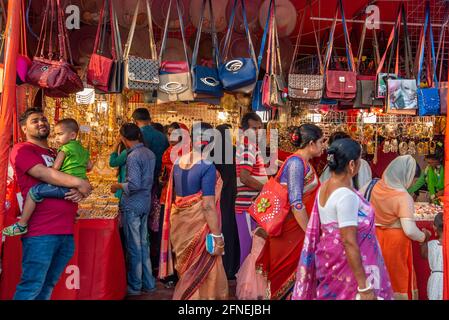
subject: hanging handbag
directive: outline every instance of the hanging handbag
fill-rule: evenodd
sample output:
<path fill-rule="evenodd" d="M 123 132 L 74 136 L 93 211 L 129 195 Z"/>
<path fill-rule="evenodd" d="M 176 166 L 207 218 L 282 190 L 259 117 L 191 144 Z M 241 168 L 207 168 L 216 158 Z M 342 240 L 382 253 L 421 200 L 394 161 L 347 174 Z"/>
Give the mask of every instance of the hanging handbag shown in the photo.
<path fill-rule="evenodd" d="M 387 84 L 388 80 L 393 80 L 398 79 L 398 66 L 396 63 L 396 68 L 394 73 L 389 73 L 389 69 L 387 73 L 382 72 L 383 66 L 385 62 L 387 54 L 389 49 L 393 50 L 392 44 L 395 37 L 395 31 L 400 22 L 401 17 L 399 12 L 395 25 L 392 30 L 390 34 L 386 48 L 382 58 L 379 63 L 377 68 L 376 75 L 376 82 L 375 86 L 376 88 L 375 97 L 381 99 L 387 98 Z"/>
<path fill-rule="evenodd" d="M 107 15 L 108 5 L 108 0 L 103 0 L 103 6 L 100 12 L 100 17 L 97 30 L 93 53 L 91 55 L 87 69 L 86 76 L 87 84 L 92 85 L 96 88 L 105 92 L 108 92 L 109 81 L 114 60 L 111 58 L 104 56 L 103 53 L 105 39 L 106 33 L 106 26 L 104 22 L 105 15 Z"/>
<path fill-rule="evenodd" d="M 215 25 L 212 5 L 211 0 L 203 0 L 201 10 L 201 16 L 197 31 L 192 60 L 192 66 L 193 92 L 195 93 L 195 97 L 207 98 L 207 96 L 214 97 L 222 97 L 224 93 L 222 85 L 218 76 L 218 62 L 219 56 L 217 35 L 215 29 Z M 205 66 L 197 65 L 197 60 L 202 29 L 204 18 L 204 14 L 206 3 L 207 1 L 212 25 L 212 46 L 213 52 L 212 54 L 215 65 L 211 67 Z"/>
<path fill-rule="evenodd" d="M 314 34 L 317 50 L 317 55 L 319 62 L 319 70 L 320 74 L 296 74 L 294 68 L 301 38 L 306 14 L 304 11 L 301 21 L 300 27 L 296 42 L 295 48 L 288 75 L 288 96 L 291 101 L 300 100 L 304 100 L 318 103 L 322 97 L 324 86 L 324 68 L 322 60 L 315 26 L 313 21 L 311 21 L 314 30 Z M 312 9 L 309 4 L 310 11 L 312 14 Z"/>
<path fill-rule="evenodd" d="M 113 63 L 111 69 L 107 93 L 122 93 L 124 86 L 124 71 L 125 73 L 121 41 L 120 30 L 119 30 L 117 14 L 114 7 L 114 3 L 112 1 L 109 8 L 111 20 L 112 52 Z"/>
<path fill-rule="evenodd" d="M 170 0 L 165 26 L 161 49 L 159 56 L 159 61 L 161 68 L 159 75 L 159 85 L 157 95 L 157 103 L 159 104 L 177 101 L 192 101 L 194 100 L 189 62 L 186 45 L 185 34 L 182 14 L 178 0 Z M 175 1 L 178 13 L 185 57 L 186 61 L 176 61 L 162 62 L 163 53 L 165 51 L 168 34 L 168 27 L 172 3 L 174 1 Z M 174 71 L 180 71 L 178 72 L 172 72 Z"/>
<path fill-rule="evenodd" d="M 267 108 L 271 107 L 272 108 L 281 107 L 285 106 L 282 96 L 286 87 L 283 77 L 282 70 L 282 66 L 280 56 L 279 40 L 277 31 L 275 7 L 274 5 L 271 15 L 270 39 L 268 47 L 266 70 L 270 70 L 265 75 L 262 87 L 262 103 Z M 279 68 L 280 73 L 278 76 L 276 69 Z"/>
<path fill-rule="evenodd" d="M 408 31 L 406 17 L 405 6 L 401 4 L 399 12 L 399 19 L 393 29 L 394 39 L 390 52 L 390 56 L 387 69 L 389 71 L 394 52 L 395 54 L 396 64 L 395 73 L 399 74 L 399 37 L 401 29 L 401 24 L 403 24 L 403 35 L 405 63 L 405 78 L 393 79 L 387 79 L 387 102 L 386 104 L 388 113 L 405 114 L 415 115 L 418 107 L 417 92 L 417 84 L 416 79 L 413 79 L 413 63 L 411 46 Z"/>
<path fill-rule="evenodd" d="M 20 15 L 21 25 L 21 33 L 20 46 L 19 53 L 16 60 L 16 69 L 17 71 L 16 84 L 19 85 L 26 83 L 26 76 L 30 67 L 32 63 L 28 56 L 26 33 L 25 10 L 24 4 L 24 0 L 21 0 L 21 11 Z"/>
<path fill-rule="evenodd" d="M 249 94 L 253 91 L 257 80 L 259 70 L 257 68 L 257 63 L 253 45 L 250 34 L 246 13 L 245 4 L 244 0 L 241 0 L 242 13 L 249 50 L 250 58 L 239 58 L 228 60 L 228 56 L 232 33 L 234 28 L 236 9 L 239 0 L 234 0 L 234 2 L 223 50 L 223 56 L 220 60 L 219 77 L 225 91 L 238 92 Z"/>
<path fill-rule="evenodd" d="M 270 0 L 270 4 L 269 4 L 266 22 L 262 38 L 261 45 L 257 61 L 257 70 L 261 71 L 260 70 L 264 52 L 269 29 L 270 27 L 271 13 L 273 5 L 273 0 Z M 268 110 L 263 104 L 262 100 L 262 96 L 263 80 L 258 80 L 252 94 L 252 110 L 257 111 L 264 112 Z"/>
<path fill-rule="evenodd" d="M 150 50 L 151 54 L 151 58 L 149 59 L 129 55 L 133 40 L 139 11 L 140 0 L 138 0 L 127 42 L 125 46 L 124 59 L 125 76 L 124 78 L 125 82 L 124 87 L 129 90 L 148 91 L 157 90 L 159 83 L 159 60 L 157 56 L 156 47 L 152 25 L 152 15 L 150 7 L 149 0 L 145 0 L 146 4 L 148 21 Z"/>
<path fill-rule="evenodd" d="M 384 106 L 384 99 L 380 98 L 376 98 L 376 75 L 361 75 L 360 70 L 363 59 L 363 54 L 364 44 L 366 36 L 366 24 L 364 24 L 360 43 L 358 51 L 357 68 L 357 94 L 353 104 L 353 108 L 362 108 L 380 107 Z M 373 30 L 373 39 L 374 63 L 377 67 L 380 59 L 379 54 L 377 37 L 375 28 Z"/>
<path fill-rule="evenodd" d="M 46 6 L 41 32 L 41 35 L 35 57 L 29 70 L 26 77 L 27 82 L 31 84 L 45 89 L 45 95 L 52 97 L 67 97 L 71 94 L 83 90 L 83 85 L 81 80 L 74 68 L 71 55 L 69 39 L 67 34 L 67 30 L 64 26 L 64 14 L 59 0 L 48 0 Z M 52 59 L 55 54 L 53 50 L 53 24 L 55 20 L 55 12 L 57 16 L 56 21 L 58 25 L 59 51 L 58 60 Z M 48 58 L 44 58 L 44 49 L 47 33 L 43 31 L 48 25 L 48 19 L 50 19 L 49 43 L 48 52 Z M 68 50 L 70 63 L 67 62 L 67 52 Z M 40 56 L 37 55 L 40 48 Z"/>
<path fill-rule="evenodd" d="M 330 34 L 326 55 L 325 70 L 325 94 L 326 98 L 342 100 L 353 100 L 356 96 L 356 92 L 357 88 L 356 84 L 357 78 L 357 74 L 355 70 L 355 64 L 348 32 L 347 29 L 343 5 L 341 0 L 338 0 L 337 8 Z M 345 41 L 347 60 L 348 58 L 348 71 L 338 70 L 328 70 L 333 49 L 333 44 L 337 18 L 339 8 L 342 16 L 342 22 Z"/>
<path fill-rule="evenodd" d="M 448 86 L 447 77 L 444 82 L 442 77 L 443 73 L 443 67 L 445 59 L 445 42 L 446 30 L 449 25 L 449 16 L 447 16 L 445 21 L 442 25 L 439 39 L 439 43 L 436 58 L 436 62 L 440 64 L 439 69 L 438 84 L 440 100 L 440 112 L 443 116 L 447 114 L 447 102 Z M 446 75 L 448 74 L 446 71 Z"/>
<path fill-rule="evenodd" d="M 251 216 L 257 223 L 261 227 L 268 233 L 268 235 L 273 237 L 277 236 L 281 233 L 283 224 L 290 211 L 290 205 L 288 195 L 288 188 L 280 183 L 280 177 L 286 164 L 291 157 L 298 157 L 300 156 L 293 155 L 286 159 L 275 177 L 272 177 L 264 186 L 254 202 L 253 202 L 248 211 Z M 304 169 L 304 174 L 306 174 L 306 169 Z"/>
<path fill-rule="evenodd" d="M 432 25 L 430 19 L 430 5 L 428 1 L 426 3 L 426 11 L 425 21 L 421 35 L 421 43 L 419 52 L 419 65 L 417 79 L 417 83 L 418 87 L 417 91 L 418 101 L 418 110 L 419 116 L 423 116 L 440 115 L 440 100 L 436 70 L 435 50 L 434 43 Z M 430 40 L 431 60 L 427 65 L 427 82 L 431 85 L 427 88 L 421 88 L 421 78 L 427 32 L 427 27 L 429 30 Z"/>

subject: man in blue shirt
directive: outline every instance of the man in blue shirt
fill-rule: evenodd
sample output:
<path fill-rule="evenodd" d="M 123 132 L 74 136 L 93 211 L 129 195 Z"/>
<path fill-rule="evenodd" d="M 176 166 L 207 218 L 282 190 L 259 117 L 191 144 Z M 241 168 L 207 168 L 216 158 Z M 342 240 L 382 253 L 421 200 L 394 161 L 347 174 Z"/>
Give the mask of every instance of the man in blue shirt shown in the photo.
<path fill-rule="evenodd" d="M 151 204 L 151 193 L 153 185 L 156 158 L 153 152 L 144 146 L 141 131 L 135 124 L 127 123 L 122 126 L 120 130 L 121 138 L 127 149 L 126 174 L 126 179 L 124 183 L 114 184 L 111 188 L 111 192 L 114 193 L 118 190 L 123 190 L 120 206 L 123 222 L 123 228 L 125 236 L 125 245 L 129 258 L 128 273 L 128 295 L 139 295 L 143 292 L 149 292 L 155 290 L 155 279 L 152 274 L 152 270 L 150 256 L 150 248 L 148 238 L 148 220 Z"/>
<path fill-rule="evenodd" d="M 138 108 L 133 112 L 132 117 L 137 126 L 141 129 L 145 145 L 155 154 L 156 158 L 155 176 L 155 180 L 157 181 L 161 170 L 162 158 L 164 152 L 169 146 L 168 140 L 166 136 L 162 133 L 151 126 L 151 118 L 148 109 L 144 108 Z"/>

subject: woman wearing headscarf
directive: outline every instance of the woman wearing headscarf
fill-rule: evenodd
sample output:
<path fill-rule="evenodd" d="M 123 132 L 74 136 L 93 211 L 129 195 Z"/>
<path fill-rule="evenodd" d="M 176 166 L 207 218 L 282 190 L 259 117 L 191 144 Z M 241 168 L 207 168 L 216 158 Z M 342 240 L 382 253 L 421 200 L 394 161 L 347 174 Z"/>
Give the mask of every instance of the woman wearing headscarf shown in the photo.
<path fill-rule="evenodd" d="M 238 231 L 235 215 L 235 202 L 237 191 L 237 184 L 235 158 L 236 149 L 232 142 L 232 137 L 230 131 L 232 126 L 225 124 L 216 127 L 221 136 L 221 145 L 215 145 L 216 150 L 221 149 L 221 159 L 216 159 L 215 166 L 223 181 L 223 185 L 220 203 L 223 235 L 226 240 L 226 250 L 223 258 L 223 262 L 226 273 L 228 279 L 234 279 L 240 265 L 240 253 Z"/>
<path fill-rule="evenodd" d="M 291 137 L 291 143 L 299 149 L 286 160 L 278 173 L 277 177 L 282 185 L 288 189 L 288 197 L 291 210 L 283 224 L 280 236 L 268 236 L 256 265 L 267 277 L 270 284 L 270 299 L 277 300 L 288 298 L 295 282 L 296 271 L 303 243 L 308 221 L 313 205 L 316 193 L 319 186 L 319 178 L 311 164 L 310 160 L 321 155 L 323 151 L 323 145 L 324 139 L 322 130 L 314 124 L 305 124 L 294 128 Z"/>
<path fill-rule="evenodd" d="M 386 169 L 381 180 L 376 179 L 360 190 L 372 205 L 375 211 L 376 234 L 381 247 L 383 256 L 391 279 L 395 299 L 417 299 L 418 295 L 415 271 L 413 267 L 412 241 L 424 242 L 428 240 L 431 233 L 427 230 L 422 231 L 418 229 L 414 220 L 414 201 L 407 191 L 415 179 L 420 176 L 420 169 L 413 157 L 405 154 L 394 159 Z"/>
<path fill-rule="evenodd" d="M 356 190 L 353 185 L 352 180 L 359 170 L 362 150 L 360 144 L 348 137 L 334 142 L 328 150 L 328 164 L 331 176 L 320 188 L 316 197 L 311 217 L 307 228 L 306 237 L 299 262 L 295 286 L 292 299 L 297 300 L 353 300 L 358 298 L 362 300 L 391 299 L 393 294 L 390 281 L 388 275 L 375 234 L 374 211 L 368 202 Z"/>
<path fill-rule="evenodd" d="M 206 159 L 205 150 L 213 141 L 213 135 L 209 135 L 212 126 L 206 123 L 198 122 L 193 125 L 191 142 L 192 146 L 192 151 L 178 159 L 174 165 L 170 179 L 167 194 L 162 238 L 159 277 L 163 279 L 177 271 L 179 280 L 175 288 L 173 300 L 215 300 L 228 298 L 228 285 L 222 261 L 225 245 L 224 239 L 221 229 L 220 204 L 220 198 L 222 183 L 213 163 Z M 214 247 L 206 246 L 206 238 L 209 242 Z M 176 255 L 173 262 L 172 252 Z"/>

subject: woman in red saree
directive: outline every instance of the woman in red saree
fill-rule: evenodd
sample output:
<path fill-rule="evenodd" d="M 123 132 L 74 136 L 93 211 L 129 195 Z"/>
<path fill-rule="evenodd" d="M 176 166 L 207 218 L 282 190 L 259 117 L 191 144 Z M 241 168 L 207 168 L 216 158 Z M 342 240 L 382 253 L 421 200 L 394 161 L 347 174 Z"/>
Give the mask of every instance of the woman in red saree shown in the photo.
<path fill-rule="evenodd" d="M 300 149 L 285 161 L 283 166 L 277 174 L 281 184 L 288 188 L 288 193 L 291 210 L 283 225 L 281 235 L 274 237 L 268 237 L 263 250 L 256 264 L 257 268 L 267 276 L 270 286 L 270 299 L 277 300 L 288 297 L 295 283 L 296 271 L 302 248 L 309 216 L 313 207 L 315 196 L 319 186 L 319 179 L 314 169 L 309 162 L 313 158 L 318 157 L 323 153 L 324 141 L 323 134 L 320 128 L 312 124 L 307 124 L 294 128 L 291 137 L 292 144 Z"/>
<path fill-rule="evenodd" d="M 221 231 L 219 206 L 222 183 L 214 165 L 203 157 L 202 151 L 214 138 L 205 136 L 205 131 L 212 128 L 208 123 L 196 123 L 192 129 L 192 151 L 178 160 L 174 165 L 167 192 L 162 238 L 159 277 L 164 278 L 173 274 L 175 268 L 179 277 L 173 297 L 174 300 L 199 300 L 228 299 L 228 284 L 221 257 L 224 252 L 224 241 Z M 205 243 L 207 234 L 212 234 L 216 248 L 212 254 L 207 251 Z"/>

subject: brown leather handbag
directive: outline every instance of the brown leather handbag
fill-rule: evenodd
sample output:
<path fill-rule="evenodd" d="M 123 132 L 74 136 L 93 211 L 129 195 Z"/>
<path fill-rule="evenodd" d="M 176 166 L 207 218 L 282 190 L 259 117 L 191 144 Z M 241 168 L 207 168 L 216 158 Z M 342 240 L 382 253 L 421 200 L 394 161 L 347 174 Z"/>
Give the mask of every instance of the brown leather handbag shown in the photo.
<path fill-rule="evenodd" d="M 64 25 L 64 13 L 60 4 L 60 0 L 47 0 L 38 48 L 35 56 L 26 77 L 27 82 L 33 85 L 43 88 L 46 95 L 53 97 L 68 97 L 69 95 L 83 90 L 83 84 L 75 69 L 74 69 L 70 50 L 70 46 L 67 31 Z M 58 37 L 59 41 L 58 45 L 59 49 L 59 54 L 53 50 L 53 37 Z M 44 48 L 47 37 L 48 35 L 48 58 L 44 57 Z M 53 25 L 55 21 L 58 25 L 58 35 L 53 35 Z M 49 24 L 50 26 L 50 31 L 46 32 Z M 68 62 L 67 51 L 69 54 L 69 59 L 70 63 Z M 55 55 L 59 60 L 54 59 Z M 40 48 L 40 55 L 38 55 Z"/>
<path fill-rule="evenodd" d="M 297 61 L 296 59 L 301 38 L 306 14 L 305 10 L 304 12 L 301 21 L 300 27 L 296 42 L 295 48 L 288 75 L 288 96 L 291 101 L 298 101 L 305 100 L 311 102 L 315 101 L 319 102 L 323 95 L 324 83 L 324 68 L 320 51 L 316 29 L 313 21 L 311 21 L 314 30 L 314 34 L 317 50 L 317 56 L 319 63 L 319 74 L 313 74 L 295 73 L 295 65 Z M 311 13 L 312 13 L 311 5 L 308 5 Z"/>
<path fill-rule="evenodd" d="M 325 87 L 326 85 L 325 93 L 325 97 L 330 99 L 347 100 L 352 100 L 356 97 L 357 87 L 357 74 L 355 68 L 355 64 L 345 18 L 343 5 L 341 0 L 338 0 L 337 8 L 331 30 L 326 54 L 325 73 Z M 333 43 L 338 13 L 339 8 L 342 16 L 342 22 L 344 34 L 346 50 L 348 62 L 348 71 L 340 70 L 329 70 L 329 66 L 333 47 Z"/>

